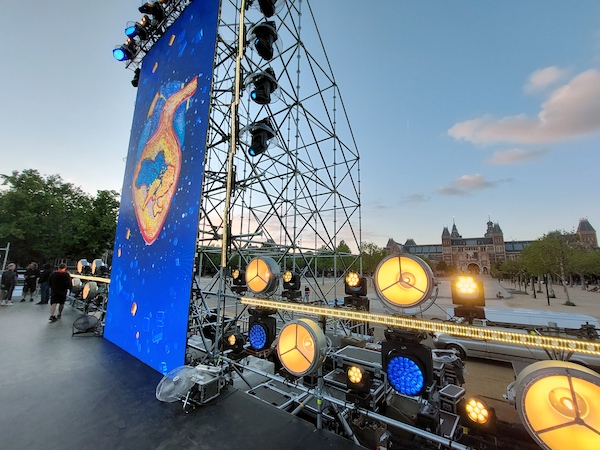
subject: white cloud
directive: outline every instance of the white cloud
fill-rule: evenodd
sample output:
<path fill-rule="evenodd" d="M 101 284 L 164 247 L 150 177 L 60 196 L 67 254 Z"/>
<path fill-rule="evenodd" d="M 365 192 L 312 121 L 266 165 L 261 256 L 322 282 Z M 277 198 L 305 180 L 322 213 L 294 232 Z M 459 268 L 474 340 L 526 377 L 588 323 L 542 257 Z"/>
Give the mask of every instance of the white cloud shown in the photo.
<path fill-rule="evenodd" d="M 445 195 L 464 196 L 469 194 L 474 191 L 492 187 L 494 183 L 487 181 L 480 173 L 475 175 L 464 175 L 453 181 L 448 186 L 437 188 L 438 194 Z"/>
<path fill-rule="evenodd" d="M 534 93 L 542 91 L 550 86 L 555 84 L 565 79 L 568 75 L 569 70 L 557 68 L 556 65 L 535 71 L 530 77 L 528 82 L 525 86 L 525 92 L 530 93 Z"/>
<path fill-rule="evenodd" d="M 405 198 L 400 201 L 400 204 L 419 203 L 425 202 L 429 200 L 429 199 L 430 198 L 423 194 L 412 194 L 412 195 L 404 197 Z"/>
<path fill-rule="evenodd" d="M 583 72 L 575 77 L 567 84 L 553 91 L 547 100 L 542 105 L 539 114 L 535 117 L 529 117 L 523 114 L 497 119 L 489 115 L 461 122 L 456 124 L 448 130 L 448 134 L 458 140 L 462 139 L 477 144 L 487 144 L 509 142 L 525 144 L 533 144 L 559 141 L 595 132 L 600 131 L 600 72 L 593 69 Z"/>
<path fill-rule="evenodd" d="M 515 164 L 524 162 L 541 157 L 548 153 L 548 151 L 544 149 L 536 150 L 524 150 L 516 148 L 495 152 L 489 160 L 488 162 L 492 164 L 501 165 Z"/>

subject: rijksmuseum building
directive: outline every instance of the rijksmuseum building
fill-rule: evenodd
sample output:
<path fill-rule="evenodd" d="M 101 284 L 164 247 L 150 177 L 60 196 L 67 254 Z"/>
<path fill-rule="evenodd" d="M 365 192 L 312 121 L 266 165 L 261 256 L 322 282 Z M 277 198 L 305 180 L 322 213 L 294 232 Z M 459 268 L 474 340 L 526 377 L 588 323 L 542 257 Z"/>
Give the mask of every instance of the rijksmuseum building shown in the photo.
<path fill-rule="evenodd" d="M 498 223 L 488 221 L 486 233 L 482 237 L 464 238 L 459 233 L 455 223 L 450 231 L 444 226 L 441 237 L 442 244 L 418 245 L 413 239 L 409 239 L 403 244 L 396 243 L 393 239 L 389 239 L 386 249 L 392 253 L 408 253 L 421 257 L 425 257 L 435 263 L 443 261 L 447 264 L 455 266 L 461 272 L 481 273 L 488 274 L 495 263 L 518 258 L 524 247 L 534 241 L 515 241 L 505 242 L 503 232 Z M 593 248 L 599 247 L 596 232 L 587 219 L 580 219 L 578 227 L 576 232 L 582 242 Z"/>

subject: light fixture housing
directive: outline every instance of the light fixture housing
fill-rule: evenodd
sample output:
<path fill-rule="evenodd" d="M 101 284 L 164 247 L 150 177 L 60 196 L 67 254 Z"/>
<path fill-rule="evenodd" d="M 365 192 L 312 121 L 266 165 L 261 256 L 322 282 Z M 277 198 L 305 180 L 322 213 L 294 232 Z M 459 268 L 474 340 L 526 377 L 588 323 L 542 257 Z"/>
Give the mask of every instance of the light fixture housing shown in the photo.
<path fill-rule="evenodd" d="M 292 270 L 286 270 L 283 274 L 282 278 L 283 280 L 283 288 L 282 297 L 286 298 L 290 300 L 301 298 L 300 285 L 300 275 L 291 271 Z"/>
<path fill-rule="evenodd" d="M 275 339 L 276 335 L 276 319 L 271 315 L 275 313 L 275 310 L 253 309 L 250 311 L 250 315 L 248 325 L 248 339 L 251 349 L 258 351 L 262 351 L 270 348 L 272 343 Z"/>
<path fill-rule="evenodd" d="M 397 391 L 401 394 L 409 396 L 423 395 L 429 388 L 433 382 L 433 362 L 431 349 L 419 343 L 388 340 L 382 343 L 382 367 L 387 376 L 389 384 Z"/>
<path fill-rule="evenodd" d="M 371 376 L 370 372 L 360 365 L 353 364 L 351 365 L 346 365 L 344 369 L 346 373 L 346 387 L 358 393 L 369 394 L 372 386 Z"/>
<path fill-rule="evenodd" d="M 86 260 L 88 259 L 80 259 L 77 264 L 77 271 L 79 274 L 86 275 L 91 275 L 92 273 L 92 268 L 91 264 Z"/>
<path fill-rule="evenodd" d="M 144 41 L 148 39 L 150 31 L 149 29 L 151 22 L 150 18 L 148 16 L 144 15 L 140 22 L 129 22 L 125 29 L 125 33 L 127 37 L 132 38 L 138 37 L 140 40 Z"/>
<path fill-rule="evenodd" d="M 471 276 L 460 276 L 452 280 L 451 285 L 452 304 L 455 304 L 472 307 L 485 306 L 485 295 L 483 282 Z"/>
<path fill-rule="evenodd" d="M 154 20 L 157 22 L 161 22 L 165 17 L 165 13 L 164 9 L 159 2 L 147 2 L 143 4 L 137 9 L 143 14 L 148 14 L 152 15 Z"/>
<path fill-rule="evenodd" d="M 248 146 L 248 154 L 253 157 L 260 155 L 270 148 L 276 146 L 278 142 L 277 140 L 275 131 L 272 126 L 269 118 L 268 117 L 257 122 L 251 124 L 245 127 L 241 130 L 241 134 L 244 136 L 244 140 Z"/>
<path fill-rule="evenodd" d="M 90 300 L 96 297 L 98 292 L 98 287 L 97 283 L 93 281 L 88 281 L 90 282 L 85 283 L 83 287 L 82 294 L 83 299 L 86 300 Z"/>
<path fill-rule="evenodd" d="M 385 304 L 393 309 L 415 307 L 427 301 L 431 296 L 436 284 L 430 267 L 421 259 L 409 254 L 402 254 L 398 255 L 391 255 L 383 259 L 378 266 L 375 273 L 374 282 L 378 296 Z"/>
<path fill-rule="evenodd" d="M 536 443 L 545 449 L 560 449 L 565 448 L 582 449 L 596 449 L 600 447 L 600 375 L 592 370 L 579 364 L 563 361 L 550 360 L 537 362 L 528 366 L 519 373 L 515 382 L 517 411 L 525 428 Z"/>
<path fill-rule="evenodd" d="M 486 401 L 479 397 L 466 397 L 460 401 L 458 406 L 462 424 L 467 428 L 487 434 L 495 434 L 496 430 L 497 420 L 494 408 L 490 407 Z"/>
<path fill-rule="evenodd" d="M 269 67 L 263 71 L 252 74 L 246 79 L 245 83 L 251 99 L 257 104 L 264 105 L 274 102 L 279 96 L 279 91 L 275 73 L 273 69 Z"/>
<path fill-rule="evenodd" d="M 285 3 L 285 0 L 258 0 L 258 7 L 264 16 L 268 18 L 271 17 L 280 11 Z"/>
<path fill-rule="evenodd" d="M 230 350 L 233 355 L 241 355 L 244 351 L 244 346 L 246 342 L 242 334 L 237 331 L 231 331 L 223 335 L 223 350 Z"/>
<path fill-rule="evenodd" d="M 137 47 L 134 40 L 130 38 L 128 38 L 125 43 L 120 46 L 115 47 L 113 50 L 113 57 L 119 61 L 123 61 L 132 60 L 136 53 Z"/>
<path fill-rule="evenodd" d="M 281 40 L 278 35 L 276 29 L 276 25 L 274 21 L 266 21 L 255 25 L 249 30 L 248 37 L 248 41 L 262 59 L 269 61 L 275 57 L 279 52 L 281 44 Z"/>
<path fill-rule="evenodd" d="M 293 376 L 300 377 L 313 373 L 322 365 L 326 354 L 327 346 L 325 335 L 317 323 L 309 319 L 302 318 L 288 323 L 281 331 L 278 338 L 277 347 L 277 353 L 280 361 L 284 369 Z"/>
<path fill-rule="evenodd" d="M 277 289 L 279 285 L 280 273 L 280 268 L 273 258 L 269 257 L 258 257 L 251 260 L 246 267 L 245 276 L 246 285 L 255 295 L 264 296 L 268 296 L 274 293 Z"/>
<path fill-rule="evenodd" d="M 98 276 L 105 275 L 108 271 L 108 267 L 104 262 L 102 259 L 94 259 L 91 266 L 91 272 L 93 275 Z"/>
<path fill-rule="evenodd" d="M 351 271 L 346 274 L 345 280 L 345 294 L 353 296 L 367 296 L 367 284 L 366 279 L 356 272 Z"/>

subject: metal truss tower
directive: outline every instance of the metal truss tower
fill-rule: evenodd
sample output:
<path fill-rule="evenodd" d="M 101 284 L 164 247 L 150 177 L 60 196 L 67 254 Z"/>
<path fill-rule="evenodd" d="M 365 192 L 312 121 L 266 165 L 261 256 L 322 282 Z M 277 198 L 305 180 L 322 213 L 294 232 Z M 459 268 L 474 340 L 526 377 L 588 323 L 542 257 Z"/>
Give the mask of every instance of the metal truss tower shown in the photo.
<path fill-rule="evenodd" d="M 196 269 L 198 284 L 191 315 L 205 318 L 206 296 L 233 296 L 229 281 L 232 268 L 244 268 L 251 259 L 260 255 L 273 257 L 283 269 L 291 269 L 300 274 L 302 286 L 309 286 L 313 300 L 321 303 L 344 296 L 344 277 L 349 268 L 361 271 L 360 250 L 361 246 L 360 177 L 359 154 L 339 90 L 332 72 L 309 2 L 305 0 L 276 1 L 276 13 L 268 18 L 261 12 L 258 1 L 222 0 L 218 34 L 208 139 L 205 157 Z M 263 59 L 253 45 L 253 27 L 264 22 L 276 28 L 275 54 L 271 60 Z M 252 126 L 266 120 L 272 129 L 277 145 L 256 156 L 249 154 Z M 278 87 L 267 104 L 256 103 L 248 90 L 257 74 L 272 73 Z M 190 326 L 201 326 L 199 321 L 190 320 Z"/>

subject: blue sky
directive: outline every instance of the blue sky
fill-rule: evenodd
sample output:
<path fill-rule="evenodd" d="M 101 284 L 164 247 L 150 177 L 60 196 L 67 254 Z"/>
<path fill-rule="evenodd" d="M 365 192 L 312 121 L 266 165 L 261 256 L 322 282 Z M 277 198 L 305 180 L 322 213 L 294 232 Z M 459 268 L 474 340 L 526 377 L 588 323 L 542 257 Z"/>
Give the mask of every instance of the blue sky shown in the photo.
<path fill-rule="evenodd" d="M 490 2 L 476 1 L 384 1 L 328 0 L 311 4 L 361 152 L 361 182 L 363 213 L 363 239 L 384 246 L 389 237 L 401 242 L 411 237 L 419 244 L 441 243 L 441 229 L 454 221 L 464 238 L 482 236 L 489 216 L 502 227 L 506 240 L 534 239 L 553 229 L 573 230 L 583 216 L 600 231 L 600 209 L 597 204 L 600 187 L 600 5 L 597 0 L 562 1 L 544 0 Z M 99 189 L 121 190 L 136 92 L 130 83 L 133 74 L 112 58 L 112 47 L 123 42 L 125 23 L 138 19 L 140 1 L 128 0 L 35 2 L 10 2 L 3 7 L 2 50 L 0 130 L 1 174 L 33 167 L 45 175 L 55 174 L 93 194 Z M 317 42 L 306 35 L 306 47 Z"/>

